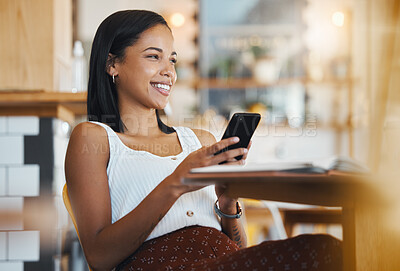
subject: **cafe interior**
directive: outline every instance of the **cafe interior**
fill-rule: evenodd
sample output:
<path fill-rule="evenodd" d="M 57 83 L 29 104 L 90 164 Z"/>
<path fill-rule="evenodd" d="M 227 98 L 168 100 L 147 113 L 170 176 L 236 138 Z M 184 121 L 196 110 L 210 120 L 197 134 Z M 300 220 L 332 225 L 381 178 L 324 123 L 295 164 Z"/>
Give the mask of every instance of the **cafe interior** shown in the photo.
<path fill-rule="evenodd" d="M 326 233 L 343 241 L 343 270 L 400 270 L 400 174 L 400 0 L 134 0 L 0 0 L 0 204 L 0 270 L 15 271 L 48 270 L 89 270 L 71 214 L 67 212 L 63 189 L 65 183 L 64 162 L 70 134 L 76 125 L 87 120 L 86 106 L 90 51 L 96 29 L 105 18 L 116 11 L 130 9 L 152 10 L 162 15 L 171 28 L 178 57 L 176 69 L 178 79 L 161 117 L 165 124 L 207 130 L 220 140 L 232 115 L 238 112 L 260 113 L 261 120 L 254 134 L 246 165 L 267 166 L 269 172 L 277 172 L 285 166 L 307 164 L 324 172 L 295 171 L 287 175 L 268 173 L 261 180 L 238 176 L 227 191 L 240 197 L 249 247 L 267 240 L 277 240 L 308 233 Z M 221 180 L 231 175 L 222 172 Z"/>

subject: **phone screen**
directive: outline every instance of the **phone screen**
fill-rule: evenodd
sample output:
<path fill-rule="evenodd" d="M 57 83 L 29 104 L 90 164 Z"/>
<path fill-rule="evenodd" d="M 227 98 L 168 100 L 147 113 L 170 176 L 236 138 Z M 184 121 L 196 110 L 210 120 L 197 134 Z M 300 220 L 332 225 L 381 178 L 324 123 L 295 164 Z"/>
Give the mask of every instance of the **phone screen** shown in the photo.
<path fill-rule="evenodd" d="M 214 154 L 216 155 L 220 153 L 231 149 L 240 148 L 247 148 L 253 134 L 258 125 L 261 118 L 260 114 L 256 113 L 235 113 L 232 117 L 226 129 L 222 138 L 223 139 L 236 136 L 240 138 L 239 142 L 224 149 Z M 241 155 L 234 158 L 238 160 L 242 159 L 242 155 Z"/>

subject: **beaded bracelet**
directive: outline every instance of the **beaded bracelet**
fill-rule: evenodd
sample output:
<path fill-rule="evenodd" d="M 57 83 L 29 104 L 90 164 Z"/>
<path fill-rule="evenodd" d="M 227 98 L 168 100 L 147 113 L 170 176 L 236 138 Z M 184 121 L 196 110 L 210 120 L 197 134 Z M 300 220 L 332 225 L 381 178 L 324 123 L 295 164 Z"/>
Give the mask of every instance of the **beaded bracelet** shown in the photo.
<path fill-rule="evenodd" d="M 240 206 L 239 202 L 236 202 L 236 204 L 237 214 L 233 215 L 229 215 L 222 212 L 219 208 L 217 202 L 218 204 L 218 198 L 216 202 L 215 201 L 214 209 L 217 215 L 222 218 L 223 217 L 227 218 L 236 219 L 240 218 L 242 214 L 242 210 Z"/>

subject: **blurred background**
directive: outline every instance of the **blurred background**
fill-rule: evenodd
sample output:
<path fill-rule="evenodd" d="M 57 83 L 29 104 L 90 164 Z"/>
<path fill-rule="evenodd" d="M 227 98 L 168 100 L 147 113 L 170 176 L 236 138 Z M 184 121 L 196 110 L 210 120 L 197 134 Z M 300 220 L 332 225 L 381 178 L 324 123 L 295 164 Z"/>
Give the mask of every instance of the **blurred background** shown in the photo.
<path fill-rule="evenodd" d="M 396 195 L 399 190 L 400 134 L 400 5 L 398 0 L 155 0 L 0 0 L 0 177 L 0 270 L 83 270 L 87 268 L 75 231 L 62 202 L 61 191 L 65 181 L 63 170 L 64 157 L 69 135 L 75 125 L 84 120 L 88 64 L 92 40 L 100 22 L 115 11 L 127 9 L 145 9 L 157 12 L 164 16 L 173 31 L 178 59 L 177 67 L 178 79 L 163 117 L 168 124 L 210 130 L 219 140 L 230 117 L 234 112 L 259 112 L 263 117 L 253 139 L 253 147 L 249 154 L 248 162 L 305 161 L 324 161 L 337 156 L 351 158 L 369 167 L 372 173 L 383 176 L 373 184 L 390 200 L 390 205 L 383 213 L 384 234 L 396 237 L 400 236 L 400 206 Z M 246 200 L 247 228 L 250 244 L 310 232 L 326 232 L 342 239 L 340 222 L 332 222 L 284 223 L 291 211 L 316 207 Z"/>

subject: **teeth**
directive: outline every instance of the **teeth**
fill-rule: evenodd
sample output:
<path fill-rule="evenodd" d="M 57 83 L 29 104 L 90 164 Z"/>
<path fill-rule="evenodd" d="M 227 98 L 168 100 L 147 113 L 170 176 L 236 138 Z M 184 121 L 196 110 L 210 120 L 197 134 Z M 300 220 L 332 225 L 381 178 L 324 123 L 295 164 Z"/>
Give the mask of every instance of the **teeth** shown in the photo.
<path fill-rule="evenodd" d="M 164 89 L 169 91 L 170 90 L 170 86 L 169 85 L 161 84 L 152 84 L 153 86 L 159 88 Z"/>

